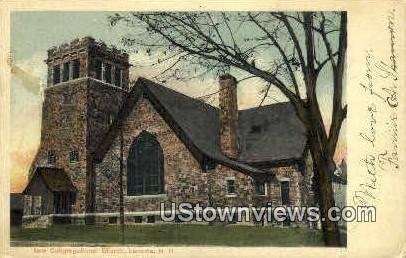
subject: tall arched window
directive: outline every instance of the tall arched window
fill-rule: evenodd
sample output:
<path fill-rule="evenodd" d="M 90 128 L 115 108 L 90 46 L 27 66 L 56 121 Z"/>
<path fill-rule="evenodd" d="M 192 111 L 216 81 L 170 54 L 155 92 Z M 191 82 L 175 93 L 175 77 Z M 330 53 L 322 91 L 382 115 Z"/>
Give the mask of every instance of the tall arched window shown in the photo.
<path fill-rule="evenodd" d="M 127 161 L 127 195 L 146 195 L 163 193 L 164 185 L 164 165 L 163 152 L 161 147 L 155 136 L 143 130 L 138 137 L 133 142 L 130 148 L 129 155 Z"/>

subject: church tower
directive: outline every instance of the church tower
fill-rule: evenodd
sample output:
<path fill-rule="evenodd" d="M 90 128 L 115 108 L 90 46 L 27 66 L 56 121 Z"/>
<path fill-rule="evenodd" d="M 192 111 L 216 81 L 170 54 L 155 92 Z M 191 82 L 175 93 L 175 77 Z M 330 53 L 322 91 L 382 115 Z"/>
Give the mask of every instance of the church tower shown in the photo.
<path fill-rule="evenodd" d="M 48 67 L 48 79 L 47 86 L 44 92 L 44 100 L 42 110 L 41 141 L 40 146 L 30 171 L 30 177 L 37 167 L 51 167 L 63 169 L 69 176 L 77 190 L 76 199 L 70 210 L 74 213 L 82 213 L 91 211 L 92 195 L 90 190 L 93 183 L 91 154 L 95 150 L 115 118 L 126 96 L 129 85 L 129 68 L 128 55 L 114 48 L 107 47 L 104 43 L 100 43 L 89 37 L 75 39 L 71 43 L 48 49 L 48 56 L 45 61 Z"/>

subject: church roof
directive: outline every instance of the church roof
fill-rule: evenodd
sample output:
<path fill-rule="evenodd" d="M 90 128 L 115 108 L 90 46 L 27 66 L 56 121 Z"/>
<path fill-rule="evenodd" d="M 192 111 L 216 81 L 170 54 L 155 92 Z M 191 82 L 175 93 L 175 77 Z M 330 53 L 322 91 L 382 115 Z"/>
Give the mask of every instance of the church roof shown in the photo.
<path fill-rule="evenodd" d="M 63 169 L 48 167 L 37 167 L 35 173 L 27 186 L 23 192 L 25 194 L 26 194 L 35 176 L 39 177 L 44 183 L 49 190 L 53 192 L 75 192 L 76 190 L 69 177 L 65 172 Z"/>
<path fill-rule="evenodd" d="M 255 173 L 262 173 L 264 172 L 253 167 L 253 163 L 278 163 L 282 161 L 302 158 L 306 142 L 303 126 L 295 114 L 292 106 L 288 102 L 270 105 L 239 111 L 238 116 L 239 123 L 240 153 L 239 157 L 234 161 L 221 153 L 219 135 L 219 109 L 200 100 L 190 97 L 141 77 L 135 84 L 122 107 L 115 122 L 107 134 L 96 154 L 96 160 L 100 162 L 117 134 L 117 130 L 131 111 L 141 94 L 147 97 L 165 120 L 194 154 L 197 159 L 201 161 L 204 157 L 208 157 L 219 163 L 240 171 Z"/>

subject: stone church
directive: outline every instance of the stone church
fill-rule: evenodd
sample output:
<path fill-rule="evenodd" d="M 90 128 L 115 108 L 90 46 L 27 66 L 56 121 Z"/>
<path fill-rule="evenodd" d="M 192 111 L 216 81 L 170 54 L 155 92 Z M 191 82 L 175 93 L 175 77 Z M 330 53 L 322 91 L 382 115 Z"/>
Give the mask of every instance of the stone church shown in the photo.
<path fill-rule="evenodd" d="M 160 203 L 186 202 L 215 207 L 233 206 L 306 205 L 311 199 L 311 160 L 308 153 L 304 128 L 289 103 L 279 103 L 241 110 L 237 106 L 237 80 L 229 74 L 219 77 L 219 108 L 215 107 L 144 78 L 140 78 L 134 82 L 129 81 L 129 55 L 87 37 L 47 50 L 48 80 L 42 110 L 41 142 L 29 173 L 29 182 L 24 191 L 24 222 L 29 223 L 39 219 L 49 223 L 67 222 L 72 223 L 118 223 L 120 198 L 120 174 L 123 184 L 125 219 L 126 223 L 151 223 L 159 221 Z"/>

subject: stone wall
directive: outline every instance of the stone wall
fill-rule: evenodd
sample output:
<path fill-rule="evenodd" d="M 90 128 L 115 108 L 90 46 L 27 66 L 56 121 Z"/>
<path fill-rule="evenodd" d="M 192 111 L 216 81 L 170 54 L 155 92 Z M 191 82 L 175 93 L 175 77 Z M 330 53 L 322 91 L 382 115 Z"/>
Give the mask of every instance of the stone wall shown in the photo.
<path fill-rule="evenodd" d="M 281 189 L 281 184 L 284 180 L 289 182 L 289 206 L 303 206 L 303 198 L 301 190 L 301 185 L 305 183 L 305 178 L 299 169 L 298 165 L 294 164 L 281 167 L 271 168 L 276 176 L 266 183 L 266 195 L 259 195 L 253 194 L 253 200 L 252 205 L 255 207 L 262 207 L 266 206 L 270 207 L 275 208 L 282 205 Z M 293 224 L 302 226 L 306 224 L 296 222 Z M 275 221 L 270 224 L 283 224 L 280 222 L 275 222 Z M 291 222 L 286 222 L 289 224 Z M 288 224 L 282 223 L 286 225 Z"/>
<path fill-rule="evenodd" d="M 142 97 L 139 101 L 123 125 L 124 172 L 124 193 L 126 193 L 126 159 L 133 140 L 144 130 L 156 135 L 164 154 L 164 179 L 165 183 L 164 194 L 149 196 L 124 196 L 125 212 L 159 211 L 161 202 L 174 202 L 179 203 L 183 202 L 198 203 L 204 206 L 210 205 L 215 206 L 245 206 L 252 205 L 259 206 L 271 203 L 275 206 L 281 204 L 280 185 L 276 179 L 267 182 L 267 193 L 264 197 L 255 194 L 252 178 L 242 173 L 218 164 L 214 170 L 207 172 L 202 172 L 200 165 L 187 148 L 160 116 L 146 98 Z M 117 213 L 119 209 L 119 164 L 120 146 L 119 137 L 117 137 L 101 163 L 96 165 L 96 213 Z M 273 168 L 278 178 L 290 181 L 289 187 L 289 194 L 292 205 L 300 205 L 301 201 L 299 186 L 303 179 L 296 165 Z M 236 193 L 232 195 L 227 195 L 226 178 L 235 178 Z"/>
<path fill-rule="evenodd" d="M 71 178 L 72 182 L 78 190 L 77 199 L 72 212 L 84 212 L 86 185 L 87 158 L 86 139 L 88 130 L 86 122 L 87 112 L 87 91 L 88 79 L 80 79 L 74 81 L 62 83 L 57 86 L 48 88 L 44 91 L 45 96 L 42 111 L 41 140 L 40 147 L 36 159 L 33 163 L 33 167 L 38 166 L 51 166 L 64 169 Z M 78 151 L 79 155 L 79 162 L 70 162 L 69 157 L 71 151 Z M 55 164 L 48 164 L 47 159 L 48 151 L 53 151 L 56 157 Z"/>
<path fill-rule="evenodd" d="M 123 91 L 119 88 L 110 86 L 90 78 L 81 78 L 76 80 L 61 83 L 55 86 L 47 88 L 44 93 L 45 95 L 42 112 L 41 139 L 40 147 L 32 166 L 33 168 L 37 166 L 52 166 L 64 169 L 70 177 L 78 191 L 77 198 L 72 210 L 75 213 L 85 212 L 86 202 L 87 181 L 89 180 L 89 169 L 90 153 L 101 140 L 121 107 L 124 95 Z M 48 151 L 53 151 L 56 157 L 55 164 L 48 164 L 47 159 Z M 77 151 L 80 159 L 76 162 L 70 162 L 70 151 Z"/>
<path fill-rule="evenodd" d="M 87 141 L 89 151 L 92 152 L 97 148 L 111 125 L 115 119 L 122 105 L 127 93 L 120 88 L 111 86 L 102 82 L 90 79 L 89 81 L 87 97 L 87 123 L 89 134 Z"/>
<path fill-rule="evenodd" d="M 134 139 L 144 130 L 156 135 L 157 139 L 162 147 L 164 155 L 165 187 L 164 191 L 166 194 L 148 197 L 142 196 L 125 196 L 126 211 L 155 211 L 159 210 L 159 205 L 161 201 L 168 201 L 181 202 L 185 201 L 196 202 L 207 202 L 206 185 L 207 175 L 201 171 L 199 163 L 196 161 L 183 143 L 179 139 L 146 99 L 141 98 L 138 103 L 124 123 L 123 137 L 124 139 L 124 175 L 126 174 L 127 160 L 129 149 Z M 120 153 L 119 137 L 117 137 L 101 164 L 96 165 L 96 212 L 114 212 L 118 211 L 119 188 L 117 184 L 119 181 L 118 175 L 119 171 L 119 162 L 118 158 Z M 124 191 L 126 194 L 126 176 L 124 176 Z"/>

